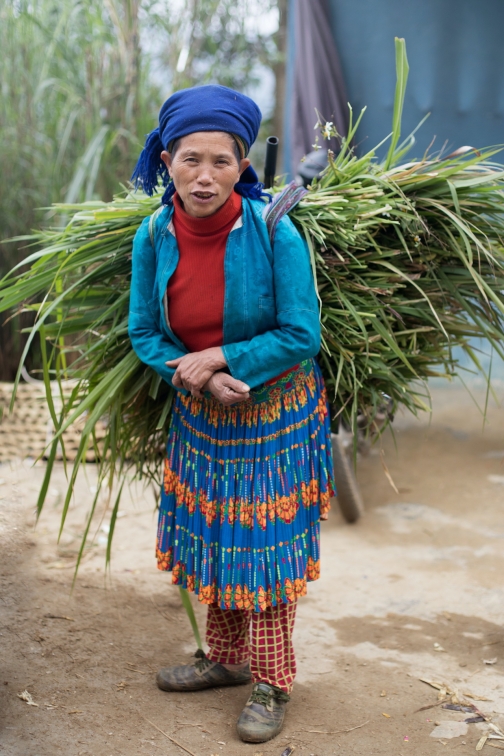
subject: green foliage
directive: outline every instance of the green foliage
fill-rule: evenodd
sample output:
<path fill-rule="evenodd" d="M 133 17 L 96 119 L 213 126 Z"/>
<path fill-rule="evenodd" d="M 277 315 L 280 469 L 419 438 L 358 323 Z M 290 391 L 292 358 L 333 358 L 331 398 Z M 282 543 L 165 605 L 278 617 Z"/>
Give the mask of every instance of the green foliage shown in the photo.
<path fill-rule="evenodd" d="M 149 84 L 147 63 L 141 61 L 138 39 L 138 8 L 134 0 L 118 0 L 74 2 L 67 0 L 6 0 L 0 6 L 0 117 L 2 181 L 0 185 L 0 240 L 28 233 L 32 228 L 50 220 L 53 211 L 42 211 L 58 200 L 81 201 L 94 197 L 109 199 L 130 174 L 132 162 L 139 149 L 138 135 L 147 132 L 156 116 L 157 96 L 155 88 Z M 23 343 L 19 336 L 20 321 L 17 316 L 0 330 L 0 377 L 5 380 L 13 377 Z M 21 257 L 21 244 L 0 245 L 0 274 L 5 274 Z M 28 366 L 40 366 L 39 357 L 31 352 Z M 25 316 L 21 325 L 28 324 Z"/>
<path fill-rule="evenodd" d="M 318 185 L 291 215 L 309 241 L 315 261 L 322 312 L 324 347 L 321 357 L 330 399 L 352 425 L 360 411 L 372 416 L 382 403 L 384 394 L 414 412 L 427 407 L 428 389 L 420 383 L 435 375 L 452 376 L 458 369 L 451 352 L 455 346 L 463 346 L 479 371 L 481 368 L 469 342 L 472 337 L 486 337 L 499 355 L 504 356 L 502 341 L 504 333 L 504 258 L 501 240 L 504 234 L 504 168 L 491 162 L 494 150 L 481 155 L 423 160 L 384 171 L 372 161 L 372 154 L 360 159 L 340 153 Z"/>
<path fill-rule="evenodd" d="M 150 26 L 154 30 L 163 29 L 171 44 L 166 46 L 161 58 L 171 76 L 171 88 L 175 90 L 205 83 L 219 83 L 242 91 L 259 82 L 260 65 L 270 68 L 276 63 L 278 55 L 275 39 L 270 30 L 261 32 L 261 18 L 268 16 L 276 16 L 277 0 L 187 0 L 178 3 L 173 0 L 161 0 L 154 3 L 149 13 Z"/>
<path fill-rule="evenodd" d="M 157 98 L 153 89 L 144 83 L 146 71 L 140 67 L 137 10 L 132 0 L 89 0 L 75 3 L 38 0 L 23 3 L 11 0 L 2 4 L 0 28 L 2 55 L 0 59 L 0 78 L 2 85 L 0 116 L 2 173 L 3 177 L 0 199 L 0 229 L 4 237 L 29 229 L 27 212 L 62 199 L 72 202 L 98 197 L 111 198 L 120 181 L 129 178 L 131 161 L 138 148 L 137 134 L 147 129 L 155 115 Z"/>

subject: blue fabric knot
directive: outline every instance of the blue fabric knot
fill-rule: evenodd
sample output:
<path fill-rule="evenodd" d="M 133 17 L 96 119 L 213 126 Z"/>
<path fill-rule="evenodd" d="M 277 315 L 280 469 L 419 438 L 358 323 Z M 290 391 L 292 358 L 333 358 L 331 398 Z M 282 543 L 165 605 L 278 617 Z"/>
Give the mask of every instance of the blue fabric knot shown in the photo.
<path fill-rule="evenodd" d="M 167 167 L 161 158 L 161 153 L 164 149 L 160 136 L 159 128 L 155 128 L 147 137 L 144 149 L 143 149 L 133 172 L 131 179 L 136 189 L 141 188 L 147 195 L 151 196 L 158 187 L 160 177 L 162 182 L 165 187 L 170 179 Z"/>
<path fill-rule="evenodd" d="M 250 199 L 259 199 L 266 198 L 270 203 L 272 200 L 272 195 L 264 191 L 264 184 L 260 182 L 256 173 L 252 166 L 249 166 L 243 173 L 241 176 L 241 180 L 235 185 L 234 190 L 239 194 Z"/>

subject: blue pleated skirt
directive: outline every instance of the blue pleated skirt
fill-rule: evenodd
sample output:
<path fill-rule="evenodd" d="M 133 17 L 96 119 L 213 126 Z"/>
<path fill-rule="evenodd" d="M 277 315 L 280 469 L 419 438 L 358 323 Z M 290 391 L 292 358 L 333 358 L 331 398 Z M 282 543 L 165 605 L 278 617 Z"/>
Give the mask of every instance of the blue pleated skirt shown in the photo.
<path fill-rule="evenodd" d="M 247 609 L 261 611 L 278 603 L 292 602 L 306 593 L 307 582 L 317 579 L 320 573 L 320 515 L 329 509 L 329 499 L 334 493 L 329 416 L 325 386 L 317 362 L 309 359 L 271 382 L 252 391 L 249 400 L 227 408 L 211 396 L 200 399 L 179 394 L 175 401 L 168 441 L 158 525 L 157 554 L 159 569 L 172 571 L 172 582 L 196 593 L 202 603 L 218 603 L 224 609 Z"/>

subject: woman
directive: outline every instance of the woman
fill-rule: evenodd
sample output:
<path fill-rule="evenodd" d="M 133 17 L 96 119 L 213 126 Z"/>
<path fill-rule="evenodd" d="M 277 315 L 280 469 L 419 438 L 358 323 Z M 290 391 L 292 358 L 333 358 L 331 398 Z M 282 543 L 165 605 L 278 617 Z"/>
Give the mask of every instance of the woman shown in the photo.
<path fill-rule="evenodd" d="M 168 692 L 253 682 L 253 690 L 238 721 L 238 733 L 244 741 L 263 742 L 280 733 L 296 670 L 292 637 L 297 599 L 306 593 L 306 583 L 319 577 L 319 518 L 328 512 L 332 486 L 329 422 L 325 389 L 315 357 L 321 344 L 318 305 L 307 247 L 287 216 L 281 219 L 271 244 L 263 216 L 262 187 L 246 156 L 259 130 L 261 114 L 256 104 L 242 94 L 221 86 L 205 86 L 176 92 L 162 106 L 158 128 L 149 136 L 132 178 L 151 194 L 160 176 L 167 188 L 163 197 L 164 210 L 143 222 L 134 240 L 129 331 L 133 346 L 142 361 L 156 370 L 176 391 L 166 455 L 159 519 L 157 551 L 159 569 L 172 571 L 172 582 L 193 591 L 208 608 L 207 631 L 208 655 L 198 650 L 195 664 L 160 669 L 156 684 Z"/>

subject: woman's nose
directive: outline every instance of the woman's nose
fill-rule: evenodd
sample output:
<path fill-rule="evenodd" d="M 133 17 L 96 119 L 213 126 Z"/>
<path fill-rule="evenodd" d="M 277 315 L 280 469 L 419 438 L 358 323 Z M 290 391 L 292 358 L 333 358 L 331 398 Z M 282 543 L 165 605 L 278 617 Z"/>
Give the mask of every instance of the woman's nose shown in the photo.
<path fill-rule="evenodd" d="M 210 166 L 206 165 L 202 165 L 198 174 L 197 181 L 202 184 L 207 184 L 212 183 L 213 179 L 213 173 Z"/>

